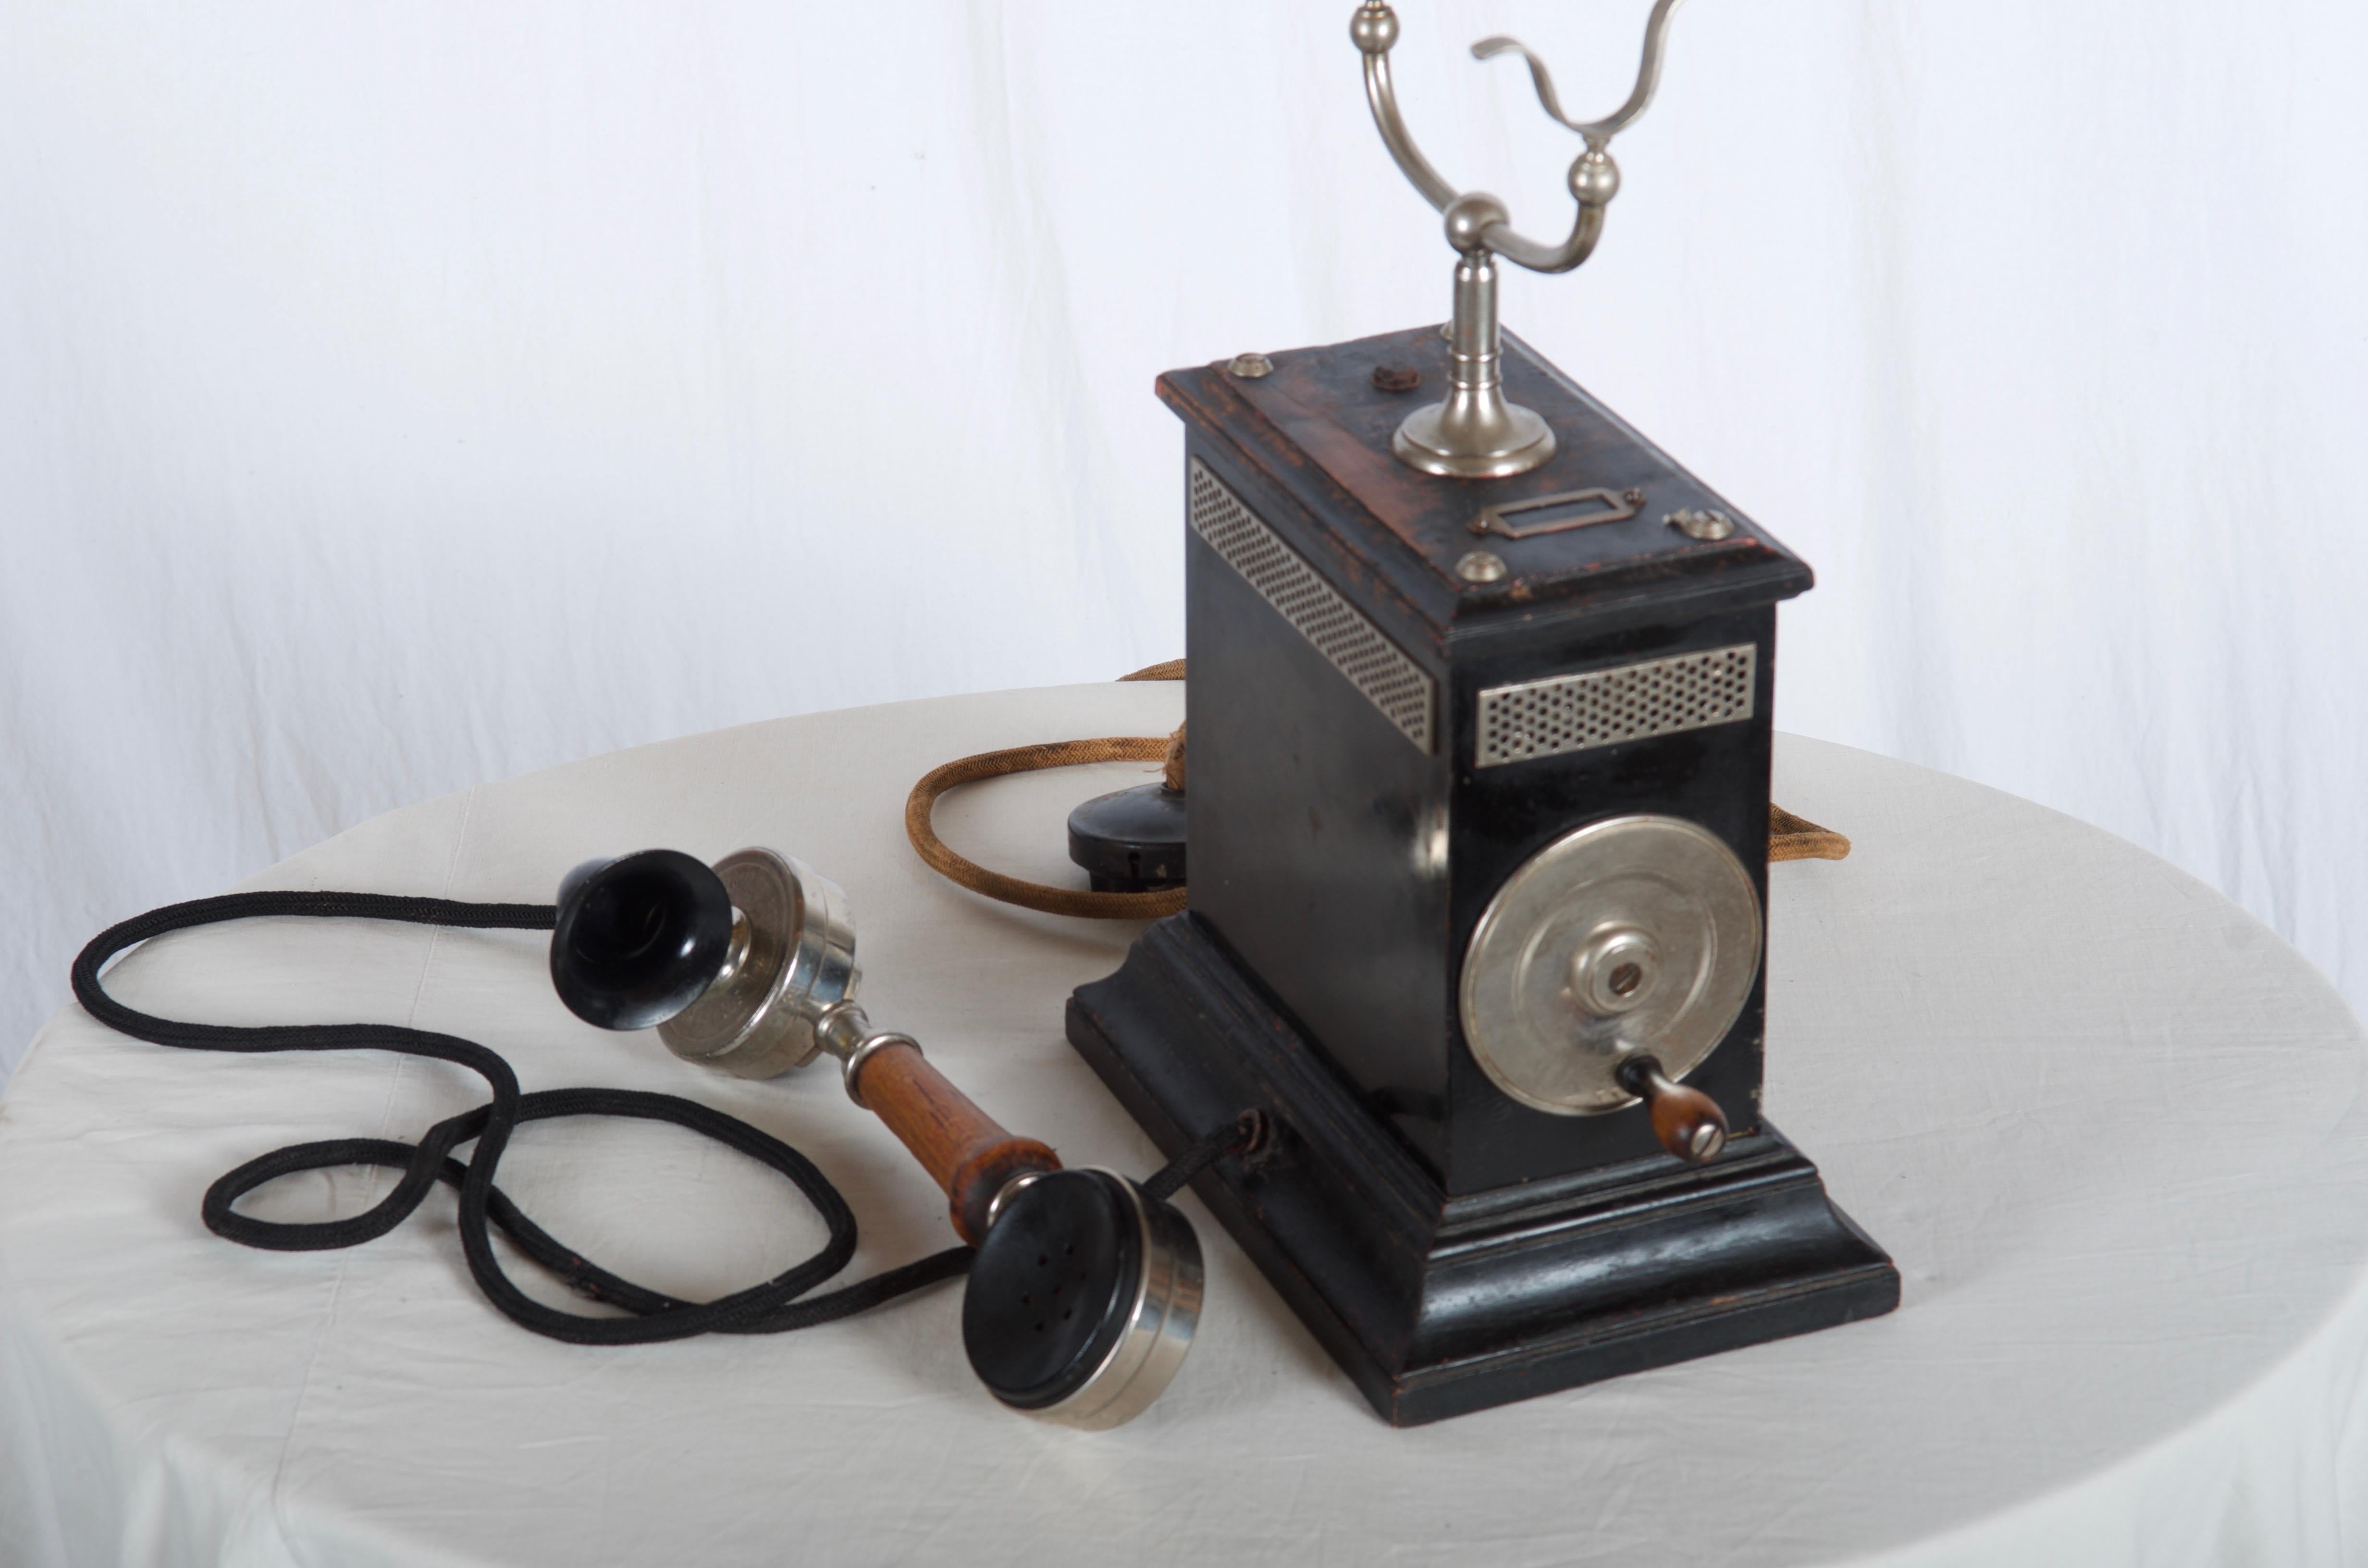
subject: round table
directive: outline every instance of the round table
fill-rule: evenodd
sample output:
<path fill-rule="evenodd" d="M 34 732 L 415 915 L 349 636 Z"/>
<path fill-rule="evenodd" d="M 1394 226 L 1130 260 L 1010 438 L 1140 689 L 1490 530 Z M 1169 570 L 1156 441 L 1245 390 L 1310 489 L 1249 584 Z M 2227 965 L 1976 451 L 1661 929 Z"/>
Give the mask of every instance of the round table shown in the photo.
<path fill-rule="evenodd" d="M 342 1253 L 265 1254 L 211 1236 L 197 1206 L 216 1174 L 280 1143 L 339 1136 L 407 1137 L 483 1097 L 475 1076 L 420 1059 L 211 1055 L 140 1045 L 68 1008 L 49 1023 L 0 1103 L 0 1562 L 275 1563 L 1281 1563 L 2333 1562 L 2368 1556 L 2368 1131 L 2362 1031 L 2325 980 L 2270 932 L 2202 884 L 2111 835 L 1986 788 L 1837 746 L 1780 736 L 1776 798 L 1855 840 L 1849 859 L 1772 870 L 1767 1108 L 1903 1273 L 1896 1314 L 1404 1431 L 1382 1423 L 1193 1198 L 1210 1281 L 1201 1336 L 1167 1395 L 1129 1427 L 1088 1435 L 1020 1419 L 993 1403 L 966 1370 L 951 1286 L 816 1331 L 605 1350 L 543 1341 L 495 1314 L 465 1275 L 445 1190 L 390 1236 Z M 542 902 L 577 860 L 660 844 L 708 858 L 759 843 L 808 858 L 852 894 L 872 1017 L 921 1037 L 935 1062 L 1008 1126 L 1054 1142 L 1066 1160 L 1148 1173 L 1159 1156 L 1062 1039 L 1063 998 L 1113 968 L 1137 928 L 1028 915 L 940 881 L 906 847 L 899 816 L 911 780 L 949 756 L 1030 741 L 1164 732 L 1179 717 L 1180 687 L 1130 684 L 1016 692 L 814 715 L 619 753 L 391 813 L 285 862 L 251 884 Z M 470 1036 L 507 1054 L 528 1089 L 591 1083 L 674 1091 L 734 1112 L 805 1149 L 848 1191 L 863 1236 L 850 1278 L 946 1245 L 943 1201 L 882 1126 L 849 1105 L 828 1064 L 768 1083 L 723 1080 L 561 1010 L 536 936 L 290 919 L 166 937 L 122 961 L 111 983 L 133 1006 L 214 1022 L 390 1020 Z M 819 1243 L 820 1224 L 784 1183 L 742 1157 L 665 1126 L 585 1119 L 525 1128 L 500 1178 L 531 1215 L 594 1258 L 677 1295 L 713 1294 L 772 1273 Z M 1003 869 L 1060 877 L 1066 807 L 1148 770 L 1111 765 L 978 785 L 939 807 L 948 842 Z M 279 1182 L 247 1206 L 277 1219 L 356 1212 L 389 1175 L 353 1169 Z"/>

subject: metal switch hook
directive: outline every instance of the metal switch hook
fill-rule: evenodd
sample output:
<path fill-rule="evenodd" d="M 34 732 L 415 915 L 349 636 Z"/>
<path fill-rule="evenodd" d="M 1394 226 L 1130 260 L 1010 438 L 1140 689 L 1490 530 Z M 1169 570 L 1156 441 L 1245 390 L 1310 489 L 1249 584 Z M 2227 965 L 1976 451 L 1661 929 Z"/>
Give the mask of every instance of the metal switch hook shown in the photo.
<path fill-rule="evenodd" d="M 1495 478 L 1526 472 L 1549 460 L 1556 447 L 1553 432 L 1534 412 L 1508 402 L 1502 392 L 1495 255 L 1545 274 L 1569 271 L 1586 261 L 1600 237 L 1604 210 L 1620 187 L 1620 171 L 1607 151 L 1611 138 L 1643 114 L 1657 89 L 1668 21 L 1680 0 L 1657 0 L 1647 20 L 1638 77 L 1626 101 L 1610 116 L 1580 122 L 1565 114 L 1544 62 L 1513 38 L 1491 37 L 1472 46 L 1476 59 L 1517 52 L 1527 63 L 1542 105 L 1553 119 L 1579 134 L 1587 144 L 1568 170 L 1567 186 L 1578 207 L 1570 233 L 1558 244 L 1546 245 L 1517 233 L 1500 199 L 1483 191 L 1460 192 L 1442 177 L 1417 146 L 1398 108 L 1388 58 L 1400 27 L 1386 0 L 1366 0 L 1352 16 L 1349 34 L 1362 54 L 1367 98 L 1383 142 L 1408 180 L 1444 216 L 1447 238 L 1459 256 L 1454 286 L 1449 396 L 1409 415 L 1394 436 L 1393 449 L 1401 460 L 1426 472 L 1457 478 Z"/>
<path fill-rule="evenodd" d="M 976 1250 L 962 1314 L 965 1346 L 975 1373 L 1001 1403 L 1032 1415 L 1086 1428 L 1113 1427 L 1146 1409 L 1179 1369 L 1197 1326 L 1204 1283 L 1201 1254 L 1189 1221 L 1115 1172 L 1064 1168 L 1049 1145 L 1008 1132 L 934 1069 L 911 1036 L 876 1029 L 856 1000 L 854 926 L 845 892 L 808 866 L 757 847 L 708 866 L 675 850 L 652 850 L 577 867 L 561 883 L 550 960 L 554 986 L 572 1012 L 604 1028 L 655 1028 L 675 1053 L 738 1076 L 770 1077 L 825 1052 L 840 1062 L 848 1096 L 888 1126 L 947 1194 L 951 1225 Z"/>

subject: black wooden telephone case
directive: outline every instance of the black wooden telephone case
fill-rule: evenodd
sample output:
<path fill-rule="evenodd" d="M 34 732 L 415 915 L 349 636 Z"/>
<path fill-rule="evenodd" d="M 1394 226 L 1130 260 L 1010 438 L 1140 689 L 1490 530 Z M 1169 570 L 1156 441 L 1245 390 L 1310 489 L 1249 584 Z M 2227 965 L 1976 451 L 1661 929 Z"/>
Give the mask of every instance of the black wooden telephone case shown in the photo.
<path fill-rule="evenodd" d="M 1430 327 L 1163 375 L 1158 392 L 1187 425 L 1190 910 L 1151 926 L 1113 977 L 1081 988 L 1068 1006 L 1068 1038 L 1164 1149 L 1253 1105 L 1271 1129 L 1264 1145 L 1202 1176 L 1195 1189 L 1386 1419 L 1407 1425 L 1890 1311 L 1899 1292 L 1891 1261 L 1827 1199 L 1815 1166 L 1759 1115 L 1775 605 L 1812 585 L 1809 568 L 1515 338 L 1506 338 L 1505 389 L 1553 427 L 1556 454 L 1528 474 L 1482 482 L 1429 476 L 1394 459 L 1391 439 L 1416 391 L 1446 385 L 1449 343 Z M 1717 1108 L 1679 1143 L 1653 1120 L 1691 1090 Z"/>

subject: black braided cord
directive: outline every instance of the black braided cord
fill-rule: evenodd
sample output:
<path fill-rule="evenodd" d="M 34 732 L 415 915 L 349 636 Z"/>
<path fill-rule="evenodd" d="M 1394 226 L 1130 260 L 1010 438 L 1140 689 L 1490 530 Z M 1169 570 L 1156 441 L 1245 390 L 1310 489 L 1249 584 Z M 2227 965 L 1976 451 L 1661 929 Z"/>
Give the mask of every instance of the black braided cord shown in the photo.
<path fill-rule="evenodd" d="M 508 1061 L 476 1040 L 386 1023 L 181 1023 L 117 1003 L 98 981 L 108 959 L 165 933 L 267 915 L 409 921 L 416 926 L 464 926 L 481 931 L 551 931 L 555 904 L 485 904 L 377 893 L 227 893 L 154 909 L 101 931 L 74 960 L 74 998 L 97 1021 L 136 1039 L 194 1051 L 393 1051 L 465 1066 L 493 1089 L 493 1101 L 435 1124 L 416 1143 L 355 1136 L 276 1149 L 215 1179 L 201 1208 L 208 1230 L 243 1245 L 294 1253 L 361 1245 L 403 1224 L 438 1181 L 460 1190 L 460 1245 L 479 1290 L 518 1326 L 576 1346 L 642 1346 L 703 1334 L 780 1334 L 833 1322 L 969 1271 L 975 1252 L 958 1245 L 801 1301 L 855 1256 L 855 1214 L 826 1175 L 780 1139 L 692 1099 L 631 1089 L 543 1089 L 523 1096 Z M 543 1231 L 492 1179 L 518 1125 L 564 1116 L 631 1116 L 687 1128 L 785 1174 L 818 1211 L 832 1238 L 803 1264 L 717 1301 L 681 1301 L 612 1274 Z M 288 1223 L 241 1215 L 238 1199 L 283 1176 L 342 1165 L 387 1165 L 404 1174 L 391 1192 L 351 1219 Z M 541 1305 L 502 1273 L 488 1228 L 493 1226 L 583 1297 L 627 1309 L 633 1317 L 590 1317 Z M 1188 1147 L 1144 1185 L 1144 1194 L 1165 1200 L 1227 1154 L 1258 1144 L 1266 1126 L 1252 1110 Z M 451 1157 L 465 1142 L 477 1142 L 469 1162 Z"/>
<path fill-rule="evenodd" d="M 240 918 L 279 916 L 375 919 L 457 927 L 548 930 L 554 925 L 555 907 L 324 892 L 237 893 L 170 905 L 117 925 L 92 939 L 74 962 L 71 980 L 77 1000 L 95 1018 L 125 1034 L 165 1047 L 231 1051 L 381 1050 L 450 1062 L 478 1073 L 493 1091 L 490 1103 L 432 1126 L 416 1144 L 370 1138 L 294 1144 L 245 1164 L 213 1182 L 202 1202 L 203 1221 L 215 1233 L 246 1245 L 280 1251 L 350 1247 L 384 1234 L 407 1218 L 438 1179 L 459 1189 L 459 1232 L 469 1269 L 485 1296 L 514 1323 L 555 1339 L 589 1346 L 652 1343 L 711 1333 L 762 1334 L 799 1329 L 838 1319 L 967 1271 L 975 1254 L 959 1245 L 811 1300 L 799 1300 L 844 1267 L 857 1247 L 855 1217 L 836 1187 L 800 1151 L 736 1118 L 677 1096 L 587 1086 L 523 1094 L 507 1060 L 484 1045 L 448 1034 L 381 1024 L 219 1026 L 160 1018 L 126 1006 L 103 990 L 98 971 L 118 952 L 165 933 Z M 527 1121 L 594 1115 L 632 1117 L 679 1125 L 734 1148 L 781 1173 L 805 1195 L 825 1222 L 830 1238 L 815 1255 L 762 1283 L 704 1303 L 680 1301 L 623 1278 L 584 1258 L 536 1225 L 495 1185 L 495 1174 L 515 1128 Z M 376 1164 L 404 1172 L 392 1191 L 365 1213 L 338 1221 L 292 1223 L 262 1221 L 235 1211 L 236 1200 L 265 1183 L 300 1171 Z M 632 1317 L 591 1317 L 555 1309 L 526 1296 L 502 1270 L 490 1243 L 489 1223 L 583 1296 L 624 1308 Z M 473 1139 L 476 1150 L 466 1163 L 450 1156 L 452 1149 Z"/>
<path fill-rule="evenodd" d="M 450 927 L 552 930 L 555 906 L 474 903 L 344 892 L 276 892 L 229 894 L 168 905 L 109 927 L 84 948 L 72 967 L 73 992 L 88 1014 L 118 1031 L 154 1044 L 183 1049 L 250 1052 L 380 1050 L 450 1062 L 478 1073 L 493 1091 L 490 1103 L 431 1126 L 418 1142 L 348 1138 L 290 1145 L 233 1168 L 209 1187 L 200 1211 L 209 1229 L 240 1244 L 272 1250 L 324 1250 L 357 1245 L 382 1235 L 409 1217 L 438 1179 L 459 1190 L 458 1227 L 470 1272 L 492 1304 L 521 1326 L 557 1340 L 584 1345 L 643 1344 L 718 1333 L 767 1335 L 832 1322 L 969 1271 L 975 1252 L 958 1245 L 812 1299 L 800 1299 L 842 1269 L 857 1249 L 857 1221 L 837 1187 L 797 1149 L 738 1119 L 675 1095 L 584 1086 L 522 1094 L 508 1062 L 488 1047 L 453 1035 L 380 1024 L 222 1026 L 164 1019 L 124 1006 L 103 989 L 99 971 L 114 955 L 159 935 L 226 921 L 268 916 L 377 919 Z M 493 1181 L 513 1131 L 523 1122 L 578 1116 L 630 1117 L 679 1125 L 743 1153 L 781 1173 L 804 1194 L 825 1221 L 830 1238 L 815 1255 L 765 1282 L 704 1303 L 681 1301 L 627 1280 L 574 1252 L 534 1223 Z M 359 1165 L 381 1165 L 404 1173 L 386 1197 L 362 1214 L 329 1222 L 270 1222 L 237 1212 L 236 1200 L 269 1181 L 299 1172 Z M 625 1309 L 632 1317 L 592 1317 L 552 1308 L 524 1294 L 500 1268 L 488 1229 L 495 1226 L 581 1296 Z M 1147 1196 L 1165 1200 L 1226 1153 L 1249 1149 L 1264 1132 L 1256 1111 L 1187 1147 L 1143 1187 Z M 473 1140 L 474 1154 L 463 1163 L 450 1151 Z"/>
<path fill-rule="evenodd" d="M 1225 1155 L 1239 1153 L 1248 1154 L 1265 1141 L 1267 1124 L 1263 1113 L 1254 1109 L 1242 1112 L 1234 1122 L 1222 1126 L 1181 1151 L 1163 1168 L 1141 1185 L 1145 1197 L 1157 1201 L 1167 1200 Z"/>

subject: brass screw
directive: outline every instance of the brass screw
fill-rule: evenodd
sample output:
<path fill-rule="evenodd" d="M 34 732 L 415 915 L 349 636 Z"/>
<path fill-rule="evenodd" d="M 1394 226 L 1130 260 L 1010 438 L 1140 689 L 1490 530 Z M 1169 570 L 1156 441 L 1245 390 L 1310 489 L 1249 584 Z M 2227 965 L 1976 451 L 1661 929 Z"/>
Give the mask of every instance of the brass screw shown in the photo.
<path fill-rule="evenodd" d="M 1508 566 L 1501 557 L 1489 551 L 1476 550 L 1464 554 L 1456 563 L 1455 570 L 1459 577 L 1472 584 L 1491 584 L 1501 580 L 1508 574 Z"/>
<path fill-rule="evenodd" d="M 1681 509 L 1666 516 L 1664 522 L 1695 540 L 1709 541 L 1722 540 L 1735 534 L 1736 526 L 1731 517 L 1720 511 L 1713 509 Z"/>

